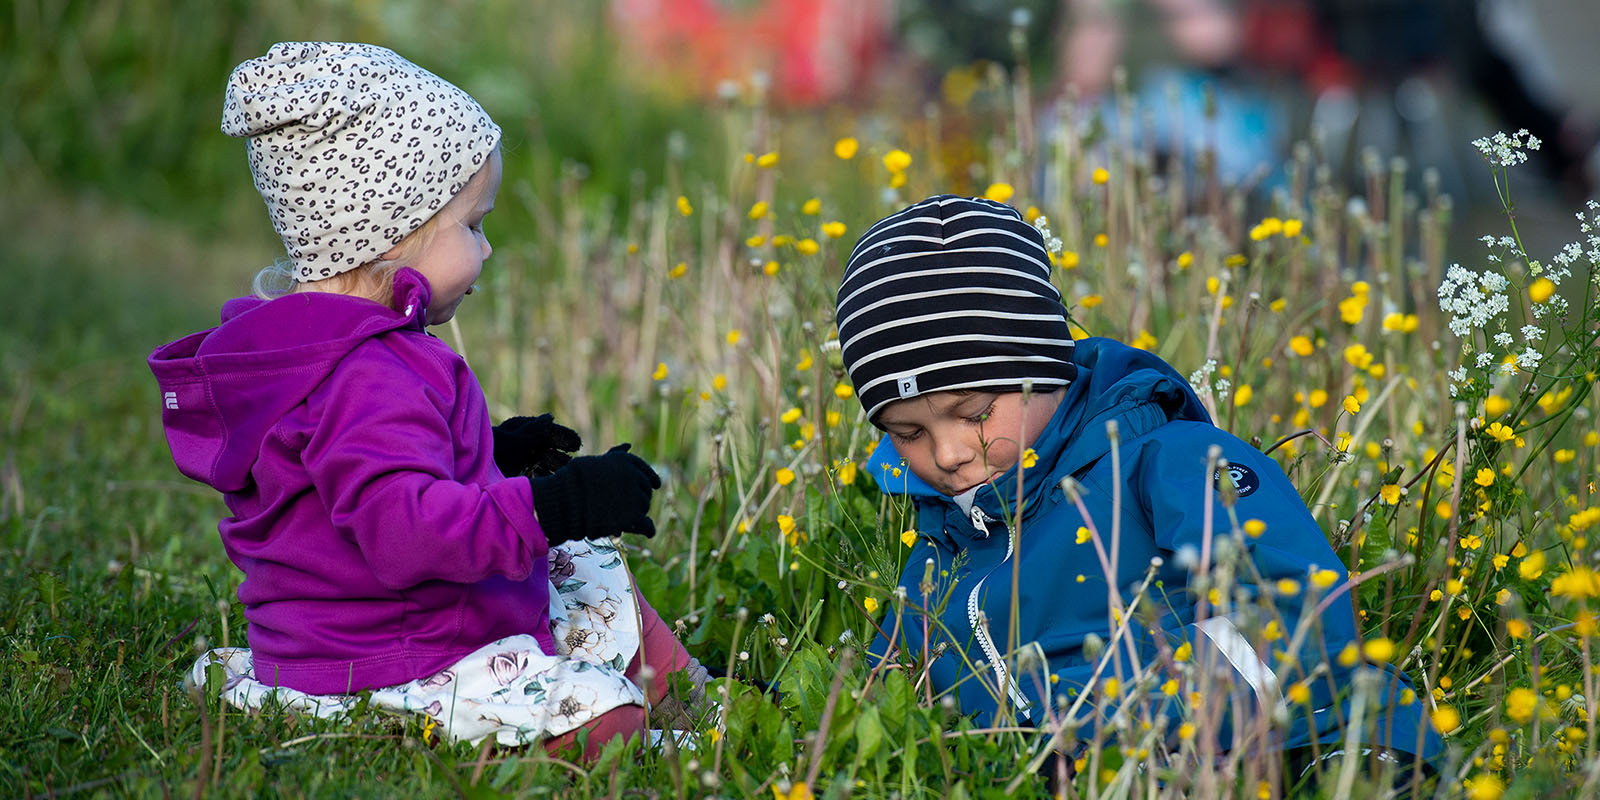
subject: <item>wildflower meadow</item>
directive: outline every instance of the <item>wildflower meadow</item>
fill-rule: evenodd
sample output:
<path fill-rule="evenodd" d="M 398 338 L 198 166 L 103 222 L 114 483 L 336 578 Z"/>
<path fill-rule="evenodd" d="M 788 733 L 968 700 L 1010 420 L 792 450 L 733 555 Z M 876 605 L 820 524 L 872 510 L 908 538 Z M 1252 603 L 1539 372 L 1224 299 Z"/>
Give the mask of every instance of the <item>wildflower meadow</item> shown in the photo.
<path fill-rule="evenodd" d="M 653 747 L 616 743 L 588 767 L 532 750 L 443 742 L 429 725 L 359 709 L 346 721 L 238 712 L 180 681 L 199 651 L 245 640 L 235 571 L 215 540 L 221 500 L 171 466 L 144 357 L 158 343 L 211 323 L 213 309 L 277 254 L 236 143 L 214 130 L 230 65 L 304 29 L 289 11 L 267 12 L 252 31 L 209 4 L 178 3 L 210 50 L 136 57 L 123 37 L 178 43 L 171 18 L 123 21 L 83 4 L 20 3 L 4 60 L 46 59 L 44 40 L 79 49 L 66 70 L 10 69 L 2 84 L 40 105 L 6 113 L 5 269 L 17 308 L 0 338 L 0 793 L 9 796 L 336 795 L 845 798 L 1022 797 L 1594 797 L 1599 791 L 1600 503 L 1594 493 L 1600 447 L 1600 206 L 1579 203 L 1560 221 L 1570 243 L 1551 247 L 1525 239 L 1519 172 L 1540 143 L 1524 132 L 1463 131 L 1481 158 L 1473 182 L 1504 211 L 1470 232 L 1429 169 L 1376 153 L 1355 185 L 1336 178 L 1314 140 L 1297 145 L 1268 181 L 1226 186 L 1201 159 L 1157 158 L 1116 117 L 1136 111 L 1063 101 L 1046 117 L 1030 104 L 1026 74 L 988 68 L 962 98 L 794 111 L 773 100 L 761 79 L 735 79 L 708 100 L 659 94 L 631 76 L 613 41 L 585 39 L 589 18 L 538 22 L 497 4 L 440 48 L 416 3 L 389 11 L 287 3 L 319 23 L 318 36 L 379 40 L 464 83 L 506 127 L 505 184 L 488 228 L 497 250 L 456 322 L 435 331 L 473 364 L 496 418 L 550 411 L 593 446 L 626 440 L 662 474 L 654 540 L 623 540 L 626 565 L 688 649 L 717 674 L 709 692 L 720 705 L 683 738 Z M 917 535 L 908 501 L 882 493 L 862 465 L 878 441 L 843 371 L 832 317 L 837 284 L 853 241 L 877 218 L 937 191 L 1010 202 L 1044 232 L 1075 334 L 1112 337 L 1157 354 L 1188 376 L 1215 422 L 1278 459 L 1344 562 L 1344 575 L 1327 570 L 1245 592 L 1243 544 L 1270 531 L 1273 520 L 1238 519 L 1208 553 L 1175 553 L 1216 615 L 1250 610 L 1242 630 L 1283 681 L 1270 703 L 1220 680 L 1186 649 L 1056 700 L 1047 724 L 976 727 L 914 667 L 885 670 L 864 648 L 909 617 L 895 584 Z M 1353 753 L 1320 764 L 1311 780 L 1222 733 L 1216 708 L 1234 707 L 1233 738 L 1286 725 L 1332 665 L 1389 663 L 1404 671 L 1447 748 L 1436 773 L 1405 772 Z M 1365 641 L 1316 664 L 1286 661 L 1334 591 L 1354 600 Z M 1091 658 L 1111 663 L 1120 641 L 1164 600 L 1149 580 L 1118 600 Z M 1102 531 L 1083 532 L 1081 572 L 1059 580 L 1104 582 Z M 122 116 L 103 129 L 55 130 L 91 106 Z M 1014 635 L 1004 658 L 1021 677 L 1038 667 Z M 1275 597 L 1306 595 L 1302 618 L 1280 618 Z M 179 141 L 137 146 L 163 129 Z"/>

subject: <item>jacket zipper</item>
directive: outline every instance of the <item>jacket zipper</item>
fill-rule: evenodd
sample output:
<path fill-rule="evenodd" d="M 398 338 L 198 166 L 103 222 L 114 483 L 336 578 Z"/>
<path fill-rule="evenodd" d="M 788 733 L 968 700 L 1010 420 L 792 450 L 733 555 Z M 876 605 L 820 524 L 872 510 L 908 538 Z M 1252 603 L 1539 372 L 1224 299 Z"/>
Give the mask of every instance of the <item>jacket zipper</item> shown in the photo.
<path fill-rule="evenodd" d="M 985 621 L 979 617 L 979 596 L 989 574 L 1005 564 L 1013 555 L 1012 539 L 1008 534 L 1006 554 L 1000 563 L 976 583 L 967 600 L 969 623 L 995 675 L 998 687 L 1002 689 L 1019 712 L 1026 714 L 1029 703 L 1009 676 L 1008 671 Z M 970 513 L 970 521 L 979 532 L 987 536 L 989 532 L 985 523 L 987 515 L 974 504 Z"/>

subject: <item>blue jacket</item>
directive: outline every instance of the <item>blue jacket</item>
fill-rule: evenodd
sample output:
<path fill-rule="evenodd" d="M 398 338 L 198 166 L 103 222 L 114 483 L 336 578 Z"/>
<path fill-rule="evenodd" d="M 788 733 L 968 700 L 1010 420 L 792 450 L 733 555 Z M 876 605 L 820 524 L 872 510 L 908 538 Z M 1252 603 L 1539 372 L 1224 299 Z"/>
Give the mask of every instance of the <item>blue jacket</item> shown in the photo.
<path fill-rule="evenodd" d="M 1239 567 L 1235 585 L 1250 594 L 1285 577 L 1309 588 L 1308 573 L 1321 568 L 1337 572 L 1339 582 L 1313 596 L 1323 597 L 1346 581 L 1346 571 L 1294 487 L 1274 460 L 1214 425 L 1187 382 L 1158 357 L 1111 340 L 1091 338 L 1076 343 L 1077 374 L 1048 425 L 1032 446 L 1038 461 L 1023 471 L 1021 533 L 1014 553 L 1006 522 L 1014 518 L 1017 467 L 978 490 L 970 514 L 909 472 L 886 436 L 866 466 L 886 492 L 909 495 L 916 503 L 918 536 L 900 580 L 908 599 L 897 642 L 906 662 L 922 662 L 924 604 L 939 621 L 930 627 L 931 681 L 937 692 L 954 692 L 962 711 L 982 726 L 996 721 L 1000 696 L 1019 721 L 1042 724 L 1061 694 L 1070 702 L 1092 679 L 1095 665 L 1081 650 L 1091 632 L 1109 643 L 1110 629 L 1106 578 L 1092 543 L 1077 543 L 1081 512 L 1059 485 L 1065 476 L 1077 479 L 1089 515 L 1111 554 L 1113 498 L 1120 495 L 1121 515 L 1114 574 L 1124 603 L 1132 601 L 1154 557 L 1163 559 L 1141 609 L 1156 612 L 1154 624 L 1134 626 L 1141 664 L 1157 660 L 1156 635 L 1175 648 L 1190 642 L 1198 662 L 1229 670 L 1236 691 L 1254 695 L 1269 708 L 1282 706 L 1290 686 L 1305 679 L 1311 694 L 1309 707 L 1288 702 L 1290 724 L 1275 745 L 1284 749 L 1342 741 L 1350 711 L 1352 670 L 1333 663 L 1346 644 L 1360 640 L 1348 593 L 1333 602 L 1289 663 L 1250 647 L 1269 620 L 1250 603 L 1215 611 L 1196 626 L 1198 596 L 1189 587 L 1188 553 L 1200 554 L 1207 494 L 1211 495 L 1212 541 L 1235 538 L 1235 525 L 1206 467 L 1209 448 L 1219 446 L 1237 489 L 1236 524 L 1255 519 L 1267 524 L 1258 538 L 1242 537 L 1251 565 Z M 1441 748 L 1418 699 L 1403 704 L 1399 698 L 1411 686 L 1397 670 L 1385 667 L 1377 713 L 1368 710 L 1358 739 L 1432 759 Z M 1299 622 L 1307 591 L 1275 599 L 1283 635 L 1272 643 L 1274 652 L 1286 647 Z M 1011 674 L 1011 643 L 1037 644 L 1047 664 Z M 1133 674 L 1125 647 L 1117 649 L 1120 665 L 1108 665 L 1100 678 Z M 1106 423 L 1116 421 L 1120 472 L 1114 469 Z M 1013 570 L 1018 568 L 1016 639 L 1010 632 Z M 925 599 L 919 586 L 932 559 L 934 590 Z M 1092 704 L 1085 700 L 1080 735 L 1093 726 Z M 890 652 L 882 634 L 870 650 L 877 657 Z M 1306 680 L 1310 669 L 1326 662 L 1330 674 Z M 1176 716 L 1180 693 L 1161 712 Z M 1227 697 L 1208 700 L 1231 706 Z"/>

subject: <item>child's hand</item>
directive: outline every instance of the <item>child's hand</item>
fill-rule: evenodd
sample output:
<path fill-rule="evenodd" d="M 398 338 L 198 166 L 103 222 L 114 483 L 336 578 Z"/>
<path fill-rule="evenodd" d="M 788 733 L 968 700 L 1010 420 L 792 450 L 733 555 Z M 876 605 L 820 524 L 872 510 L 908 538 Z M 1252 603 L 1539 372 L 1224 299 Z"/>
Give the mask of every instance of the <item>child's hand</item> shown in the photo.
<path fill-rule="evenodd" d="M 506 420 L 493 428 L 493 457 L 502 474 L 509 477 L 524 475 L 542 476 L 552 474 L 570 461 L 574 452 L 581 448 L 581 437 L 574 431 L 554 422 L 551 414 L 547 413 L 534 417 L 517 416 Z"/>
<path fill-rule="evenodd" d="M 652 492 L 661 486 L 660 478 L 644 460 L 628 452 L 630 444 L 621 444 L 601 455 L 575 458 L 552 475 L 530 478 L 535 511 L 550 546 L 572 540 L 610 537 L 625 532 L 651 537 L 655 535 L 654 523 L 648 515 Z"/>

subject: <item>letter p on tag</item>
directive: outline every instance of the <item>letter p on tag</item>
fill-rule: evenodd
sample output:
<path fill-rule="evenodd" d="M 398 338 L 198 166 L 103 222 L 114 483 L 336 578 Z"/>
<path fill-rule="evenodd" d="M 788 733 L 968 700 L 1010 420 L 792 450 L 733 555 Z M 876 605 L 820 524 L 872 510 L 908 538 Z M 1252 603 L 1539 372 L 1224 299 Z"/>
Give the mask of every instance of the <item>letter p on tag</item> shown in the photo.
<path fill-rule="evenodd" d="M 918 388 L 917 378 L 915 374 L 901 375 L 897 380 L 897 387 L 900 399 L 903 399 L 915 396 L 919 393 Z"/>

